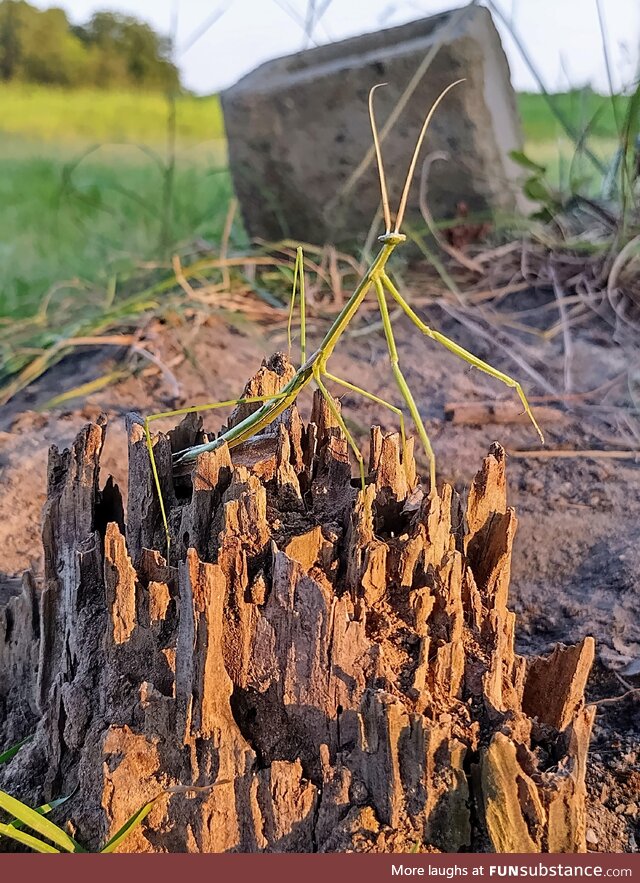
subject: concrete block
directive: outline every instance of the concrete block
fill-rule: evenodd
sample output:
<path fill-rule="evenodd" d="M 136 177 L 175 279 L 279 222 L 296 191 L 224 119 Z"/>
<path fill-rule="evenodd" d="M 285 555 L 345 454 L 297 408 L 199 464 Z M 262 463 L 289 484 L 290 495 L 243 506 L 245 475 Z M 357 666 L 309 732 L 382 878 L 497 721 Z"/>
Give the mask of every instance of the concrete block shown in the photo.
<path fill-rule="evenodd" d="M 429 207 L 436 218 L 454 217 L 459 203 L 464 201 L 472 212 L 516 207 L 515 169 L 507 153 L 521 147 L 521 133 L 507 60 L 488 9 L 471 6 L 264 63 L 222 94 L 222 100 L 233 179 L 250 236 L 274 240 L 287 236 L 317 244 L 362 245 L 381 200 L 374 162 L 347 193 L 343 190 L 372 144 L 366 103 L 371 86 L 383 81 L 389 85 L 376 93 L 377 118 L 380 129 L 428 52 L 438 43 L 439 49 L 382 147 L 390 191 L 392 211 L 396 211 L 413 147 L 427 111 L 443 88 L 462 76 L 467 81 L 451 91 L 437 111 L 421 154 L 422 158 L 435 151 L 447 151 L 450 161 L 434 163 L 429 178 Z M 420 218 L 418 207 L 420 161 L 406 217 L 408 224 Z"/>

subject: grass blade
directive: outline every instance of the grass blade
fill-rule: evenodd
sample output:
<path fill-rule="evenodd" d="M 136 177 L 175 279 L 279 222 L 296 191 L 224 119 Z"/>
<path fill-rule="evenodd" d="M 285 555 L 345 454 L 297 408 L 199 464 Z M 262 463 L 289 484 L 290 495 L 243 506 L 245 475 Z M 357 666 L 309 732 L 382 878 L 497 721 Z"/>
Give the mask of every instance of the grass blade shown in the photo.
<path fill-rule="evenodd" d="M 0 808 L 4 810 L 27 827 L 61 847 L 66 852 L 73 853 L 83 851 L 79 844 L 62 829 L 35 810 L 0 789 Z M 16 829 L 11 827 L 11 831 L 15 833 Z"/>
<path fill-rule="evenodd" d="M 41 815 L 46 815 L 65 803 L 69 800 L 71 795 L 70 795 L 56 799 L 37 808 L 33 810 Z M 10 827 L 18 830 L 22 829 L 24 825 L 21 821 L 15 819 L 10 823 Z"/>
<path fill-rule="evenodd" d="M 113 853 L 126 838 L 144 819 L 150 812 L 156 802 L 160 797 L 164 796 L 164 791 L 144 805 L 127 820 L 127 821 L 105 845 L 100 851 L 100 853 Z"/>
<path fill-rule="evenodd" d="M 0 823 L 0 835 L 16 841 L 30 848 L 39 853 L 59 854 L 60 850 L 38 839 L 27 833 L 13 827 Z"/>
<path fill-rule="evenodd" d="M 231 780 L 221 780 L 210 785 L 202 786 L 173 786 L 161 792 L 146 803 L 130 817 L 127 821 L 105 845 L 100 851 L 100 853 L 113 853 L 132 831 L 135 830 L 149 813 L 158 800 L 165 796 L 170 795 L 194 793 L 208 793 L 212 788 L 217 786 L 231 784 Z"/>
<path fill-rule="evenodd" d="M 14 745 L 4 751 L 0 755 L 0 764 L 6 763 L 14 757 L 23 745 L 30 741 L 33 737 L 31 734 Z"/>

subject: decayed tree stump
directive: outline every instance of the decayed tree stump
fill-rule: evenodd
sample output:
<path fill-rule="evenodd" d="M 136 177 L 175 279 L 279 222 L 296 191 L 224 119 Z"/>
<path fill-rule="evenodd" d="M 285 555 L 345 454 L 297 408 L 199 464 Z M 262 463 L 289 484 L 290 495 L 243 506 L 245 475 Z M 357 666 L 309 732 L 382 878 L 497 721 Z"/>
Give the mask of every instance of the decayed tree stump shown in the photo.
<path fill-rule="evenodd" d="M 230 454 L 226 446 L 200 457 L 191 474 L 171 478 L 170 453 L 204 437 L 199 421 L 192 419 L 154 442 L 174 539 L 169 564 L 162 556 L 164 536 L 141 426 L 131 421 L 127 526 L 118 490 L 110 480 L 100 491 L 99 468 L 105 424 L 88 424 L 68 452 L 51 451 L 43 534 L 46 556 L 45 584 L 35 620 L 33 582 L 0 615 L 1 698 L 5 703 L 4 737 L 18 737 L 38 712 L 36 736 L 2 772 L 2 788 L 31 801 L 74 793 L 64 808 L 80 840 L 96 848 L 148 799 L 165 790 L 146 821 L 120 848 L 125 851 L 395 851 L 426 850 L 579 851 L 585 850 L 585 763 L 594 710 L 584 706 L 584 687 L 593 657 L 593 639 L 528 661 L 514 652 L 515 615 L 506 608 L 516 515 L 506 504 L 505 455 L 495 444 L 469 491 L 466 513 L 450 486 L 428 496 L 417 486 L 411 441 L 402 452 L 399 437 L 372 429 L 369 483 L 363 494 L 352 480 L 347 445 L 321 398 L 315 398 L 311 423 L 304 427 L 295 406 L 264 434 Z M 292 369 L 276 356 L 249 384 L 250 392 L 272 391 Z M 173 786 L 194 785 L 193 792 L 170 793 Z"/>

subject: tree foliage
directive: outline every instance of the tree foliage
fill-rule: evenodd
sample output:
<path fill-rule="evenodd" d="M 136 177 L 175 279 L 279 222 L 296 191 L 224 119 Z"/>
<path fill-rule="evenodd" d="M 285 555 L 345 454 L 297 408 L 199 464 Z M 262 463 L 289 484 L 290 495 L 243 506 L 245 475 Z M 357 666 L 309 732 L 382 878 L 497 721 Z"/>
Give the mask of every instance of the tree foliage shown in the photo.
<path fill-rule="evenodd" d="M 180 74 L 172 62 L 170 40 L 156 33 L 151 26 L 131 16 L 110 12 L 96 12 L 85 25 L 71 25 L 64 11 L 58 8 L 39 10 L 23 0 L 0 0 L 0 80 L 67 86 L 98 86 L 104 88 L 126 87 L 154 89 L 178 88 Z"/>

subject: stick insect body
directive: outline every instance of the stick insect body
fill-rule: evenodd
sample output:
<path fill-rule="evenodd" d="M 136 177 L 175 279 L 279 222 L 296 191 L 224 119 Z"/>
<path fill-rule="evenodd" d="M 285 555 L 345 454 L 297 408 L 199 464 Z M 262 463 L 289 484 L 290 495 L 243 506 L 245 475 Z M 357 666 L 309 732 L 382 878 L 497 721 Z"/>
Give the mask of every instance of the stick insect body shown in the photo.
<path fill-rule="evenodd" d="M 249 396 L 232 400 L 184 408 L 148 416 L 145 420 L 145 436 L 167 541 L 167 549 L 170 543 L 170 532 L 155 459 L 150 431 L 151 422 L 164 418 L 247 403 L 256 403 L 261 405 L 256 411 L 212 441 L 177 452 L 173 458 L 174 466 L 194 462 L 201 453 L 214 450 L 225 443 L 231 448 L 238 446 L 269 425 L 294 402 L 302 390 L 312 381 L 316 383 L 349 444 L 358 464 L 362 488 L 365 484 L 364 460 L 361 453 L 324 382 L 328 380 L 359 394 L 392 411 L 398 417 L 404 448 L 405 436 L 404 418 L 401 409 L 379 397 L 327 371 L 327 362 L 339 340 L 372 288 L 377 298 L 393 375 L 429 459 L 431 489 L 436 487 L 435 456 L 416 403 L 400 367 L 398 354 L 388 309 L 388 297 L 392 298 L 424 335 L 436 341 L 471 365 L 515 389 L 542 442 L 544 438 L 519 382 L 476 357 L 444 335 L 426 325 L 401 295 L 386 270 L 387 263 L 395 248 L 407 239 L 400 229 L 404 216 L 410 187 L 421 146 L 433 114 L 445 95 L 462 80 L 448 86 L 437 99 L 425 119 L 410 163 L 393 230 L 382 157 L 373 109 L 373 97 L 378 85 L 369 94 L 369 110 L 380 181 L 385 233 L 379 237 L 380 250 L 355 290 L 312 355 L 305 359 L 305 320 L 303 249 L 298 248 L 295 265 L 293 291 L 289 316 L 289 341 L 298 282 L 300 291 L 302 365 L 278 393 L 265 396 Z"/>

